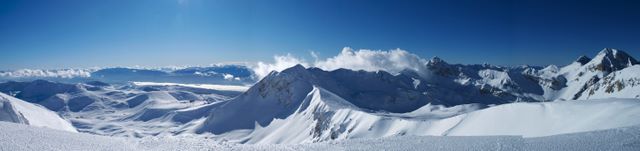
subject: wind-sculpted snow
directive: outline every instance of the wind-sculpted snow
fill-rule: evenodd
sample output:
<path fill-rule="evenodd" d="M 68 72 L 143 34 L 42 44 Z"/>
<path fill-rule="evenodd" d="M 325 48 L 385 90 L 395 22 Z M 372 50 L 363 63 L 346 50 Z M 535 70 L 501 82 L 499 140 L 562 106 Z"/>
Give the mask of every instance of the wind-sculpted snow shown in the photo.
<path fill-rule="evenodd" d="M 274 119 L 281 119 L 285 118 L 294 112 L 296 107 L 300 105 L 301 101 L 312 88 L 310 84 L 305 80 L 311 77 L 301 77 L 307 74 L 289 74 L 284 72 L 278 76 L 267 77 L 260 81 L 268 81 L 273 82 L 268 84 L 262 82 L 255 85 L 241 95 L 212 110 L 207 119 L 197 130 L 199 133 L 206 132 L 210 132 L 218 134 L 238 129 L 249 129 L 254 128 L 255 124 L 266 126 Z M 307 72 L 302 66 L 297 66 L 288 70 L 292 72 Z"/>
<path fill-rule="evenodd" d="M 201 132 L 213 132 L 217 134 L 237 129 L 250 129 L 254 127 L 256 122 L 262 126 L 266 126 L 274 119 L 283 119 L 290 115 L 294 112 L 305 97 L 313 89 L 313 85 L 317 85 L 322 88 L 334 90 L 332 92 L 361 108 L 373 110 L 389 111 L 394 112 L 410 112 L 428 103 L 427 97 L 421 94 L 412 84 L 413 80 L 407 76 L 394 76 L 384 72 L 371 72 L 344 70 L 338 70 L 331 72 L 327 72 L 316 68 L 312 69 L 306 69 L 301 66 L 296 66 L 281 72 L 274 72 L 249 89 L 248 91 L 236 98 L 227 102 L 218 108 L 214 109 L 203 126 L 198 130 Z M 365 86 L 358 83 L 367 83 Z"/>
<path fill-rule="evenodd" d="M 482 106 L 462 105 L 448 108 L 428 106 L 409 113 L 383 113 L 359 108 L 333 93 L 322 88 L 314 87 L 312 91 L 305 97 L 293 113 L 285 118 L 274 119 L 267 125 L 254 124 L 254 126 L 245 129 L 253 129 L 250 133 L 240 134 L 234 131 L 223 132 L 221 137 L 234 142 L 266 144 L 279 143 L 290 144 L 320 142 L 325 141 L 364 138 L 375 138 L 410 135 L 415 136 L 478 136 L 509 135 L 529 137 L 545 136 L 569 133 L 582 132 L 640 125 L 640 100 L 634 99 L 619 99 L 576 101 L 568 101 L 533 103 L 512 103 L 495 106 L 480 110 Z M 215 111 L 210 117 L 216 117 Z"/>
<path fill-rule="evenodd" d="M 640 125 L 640 99 L 607 99 L 605 100 L 581 100 L 535 103 L 514 103 L 501 105 L 460 115 L 463 120 L 454 127 L 448 130 L 444 135 L 465 136 L 502 135 L 517 135 L 527 137 L 533 137 L 599 130 L 630 126 Z"/>
<path fill-rule="evenodd" d="M 597 150 L 634 151 L 640 149 L 640 143 L 637 136 L 640 135 L 640 127 L 621 128 L 609 130 L 533 138 L 525 138 L 514 136 L 475 136 L 471 137 L 459 136 L 399 136 L 379 138 L 356 139 L 307 144 L 237 144 L 212 140 L 199 137 L 161 137 L 127 138 L 108 137 L 79 133 L 72 133 L 1 122 L 0 123 L 0 150 L 123 150 L 233 150 L 307 150 L 311 151 L 332 150 L 441 150 L 531 150 L 559 151 L 574 150 Z"/>
<path fill-rule="evenodd" d="M 72 132 L 77 132 L 75 128 L 67 121 L 55 113 L 40 106 L 26 102 L 0 92 L 0 121 L 3 121 L 17 123 L 35 126 L 39 127 L 43 127 L 60 130 Z"/>
<path fill-rule="evenodd" d="M 199 122 L 208 115 L 212 107 L 241 93 L 236 91 L 227 91 L 175 85 L 142 85 L 128 84 L 122 85 L 105 83 L 96 81 L 84 83 L 68 84 L 40 80 L 29 82 L 10 82 L 0 84 L 0 91 L 4 92 L 40 105 L 57 112 L 63 117 L 68 119 L 81 132 L 110 136 L 141 137 L 155 135 L 172 135 L 184 132 L 192 128 L 188 125 L 195 125 L 194 122 Z"/>
<path fill-rule="evenodd" d="M 328 91 L 318 87 L 314 87 L 297 109 L 294 114 L 284 119 L 277 119 L 264 128 L 259 126 L 242 142 L 251 143 L 269 144 L 274 143 L 288 143 L 286 144 L 321 142 L 322 141 L 361 138 L 376 138 L 392 136 L 409 135 L 440 135 L 447 128 L 453 126 L 456 122 L 451 122 L 445 123 L 437 121 L 437 119 L 457 115 L 458 111 L 468 109 L 474 110 L 472 106 L 468 106 L 451 110 L 440 110 L 425 112 L 413 112 L 410 114 L 395 114 L 377 113 L 361 109 L 336 95 Z M 441 114 L 437 111 L 444 111 L 452 113 L 448 116 Z"/>

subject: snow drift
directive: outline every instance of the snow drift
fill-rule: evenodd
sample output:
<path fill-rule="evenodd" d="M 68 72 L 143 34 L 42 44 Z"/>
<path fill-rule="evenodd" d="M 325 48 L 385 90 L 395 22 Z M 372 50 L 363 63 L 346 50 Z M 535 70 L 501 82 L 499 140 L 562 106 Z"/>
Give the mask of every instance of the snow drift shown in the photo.
<path fill-rule="evenodd" d="M 67 121 L 63 119 L 55 113 L 40 106 L 26 102 L 0 92 L 0 121 L 4 121 L 23 124 L 60 130 L 72 132 L 77 132 L 75 128 Z"/>
<path fill-rule="evenodd" d="M 599 100 L 582 100 L 562 101 L 538 103 L 516 103 L 506 104 L 472 112 L 449 119 L 443 121 L 459 121 L 456 125 L 448 130 L 444 135 L 461 136 L 502 135 L 515 135 L 527 137 L 534 137 L 599 130 L 638 125 L 640 125 L 640 99 L 603 99 Z"/>

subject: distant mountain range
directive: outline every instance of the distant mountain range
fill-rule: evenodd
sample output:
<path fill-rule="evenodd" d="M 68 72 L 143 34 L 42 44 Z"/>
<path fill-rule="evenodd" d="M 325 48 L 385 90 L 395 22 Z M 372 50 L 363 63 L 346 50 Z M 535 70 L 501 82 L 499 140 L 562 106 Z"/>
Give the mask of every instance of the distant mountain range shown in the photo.
<path fill-rule="evenodd" d="M 116 68 L 90 69 L 71 69 L 49 70 L 33 70 L 27 69 L 11 71 L 0 71 L 0 81 L 30 81 L 40 79 L 52 81 L 72 83 L 94 81 L 100 81 L 112 83 L 125 83 L 134 81 L 153 82 L 168 82 L 185 83 L 208 84 L 231 84 L 240 85 L 251 84 L 256 81 L 252 71 L 245 66 L 239 65 L 217 65 L 206 67 L 188 67 L 168 70 L 154 69 L 145 69 L 118 67 Z"/>

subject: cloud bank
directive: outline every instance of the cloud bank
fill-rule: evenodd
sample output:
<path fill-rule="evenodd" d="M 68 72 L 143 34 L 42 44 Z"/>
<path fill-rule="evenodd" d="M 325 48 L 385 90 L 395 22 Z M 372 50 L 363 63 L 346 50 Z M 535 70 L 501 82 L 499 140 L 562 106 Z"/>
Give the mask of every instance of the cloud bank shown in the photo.
<path fill-rule="evenodd" d="M 315 61 L 314 66 L 329 71 L 342 68 L 354 70 L 377 71 L 386 71 L 392 73 L 398 73 L 405 69 L 409 69 L 417 71 L 423 70 L 425 64 L 427 60 L 421 58 L 404 50 L 396 49 L 387 51 L 373 50 L 362 49 L 355 51 L 351 48 L 345 46 L 339 55 L 323 60 Z"/>
<path fill-rule="evenodd" d="M 274 56 L 274 63 L 272 63 L 258 62 L 256 66 L 252 67 L 252 69 L 257 77 L 261 79 L 262 78 L 268 75 L 270 72 L 275 71 L 281 71 L 290 67 L 300 64 L 306 67 L 309 67 L 309 64 L 302 59 L 297 58 L 291 55 L 292 54 L 288 54 L 284 56 L 277 56 L 279 55 Z"/>
<path fill-rule="evenodd" d="M 281 71 L 301 63 L 305 67 L 316 67 L 325 70 L 330 71 L 342 68 L 353 70 L 376 71 L 384 71 L 395 74 L 407 69 L 417 71 L 420 73 L 427 70 L 425 64 L 429 61 L 416 55 L 400 49 L 395 49 L 386 51 L 363 49 L 355 50 L 349 47 L 344 47 L 340 53 L 332 57 L 322 59 L 318 57 L 318 53 L 311 51 L 310 54 L 314 61 L 310 62 L 290 54 L 274 56 L 273 62 L 258 62 L 252 65 L 248 65 L 255 75 L 255 77 L 260 79 L 266 76 L 273 71 Z M 0 71 L 0 77 L 7 78 L 64 78 L 87 77 L 91 77 L 91 73 L 97 69 L 68 69 L 52 70 L 30 69 L 21 69 L 12 71 Z M 153 69 L 163 71 L 173 71 L 179 69 L 187 68 L 187 66 L 182 67 L 174 66 L 176 67 L 152 68 L 128 67 L 134 69 Z M 232 75 L 225 75 L 223 79 L 230 80 L 239 80 L 239 78 Z"/>
<path fill-rule="evenodd" d="M 91 75 L 92 70 L 86 69 L 67 69 L 53 70 L 31 69 L 19 69 L 21 70 L 7 71 L 0 71 L 0 77 L 19 78 L 31 78 L 35 77 L 44 78 L 65 78 L 86 77 L 90 77 Z"/>
<path fill-rule="evenodd" d="M 285 56 L 275 56 L 274 58 L 275 62 L 271 64 L 260 62 L 253 68 L 258 78 L 262 78 L 272 71 L 280 71 L 298 64 L 300 64 L 306 67 L 316 67 L 325 70 L 330 71 L 342 68 L 354 70 L 375 71 L 385 71 L 394 74 L 396 74 L 406 69 L 412 70 L 420 72 L 426 70 L 425 64 L 429 61 L 416 55 L 400 49 L 389 50 L 389 51 L 363 49 L 357 50 L 348 47 L 344 47 L 338 55 L 324 59 L 318 59 L 316 52 L 311 52 L 312 57 L 316 60 L 312 63 L 305 62 L 303 59 L 297 58 L 289 54 Z"/>

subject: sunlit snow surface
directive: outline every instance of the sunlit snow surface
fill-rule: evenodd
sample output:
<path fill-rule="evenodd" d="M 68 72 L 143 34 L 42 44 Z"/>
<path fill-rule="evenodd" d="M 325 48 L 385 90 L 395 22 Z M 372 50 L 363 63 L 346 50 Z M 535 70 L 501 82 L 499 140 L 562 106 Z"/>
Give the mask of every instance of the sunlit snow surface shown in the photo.
<path fill-rule="evenodd" d="M 581 133 L 531 138 L 525 138 L 514 136 L 447 136 L 443 137 L 433 136 L 403 136 L 367 139 L 356 139 L 340 141 L 331 141 L 319 143 L 286 145 L 282 144 L 256 144 L 252 145 L 231 143 L 211 140 L 202 138 L 178 137 L 166 137 L 160 138 L 154 137 L 134 138 L 109 137 L 79 133 L 73 133 L 10 123 L 0 122 L 0 150 L 601 150 L 630 151 L 640 149 L 640 126 L 631 127 Z"/>
<path fill-rule="evenodd" d="M 401 114 L 396 113 L 392 114 L 366 111 L 359 109 L 333 94 L 320 88 L 314 88 L 297 110 L 291 115 L 283 119 L 276 119 L 267 126 L 262 127 L 256 124 L 256 128 L 245 137 L 229 137 L 229 134 L 241 135 L 233 131 L 226 134 L 226 139 L 252 144 L 289 144 L 319 142 L 333 140 L 357 139 L 362 138 L 375 138 L 410 135 L 423 136 L 486 136 L 507 135 L 527 137 L 536 137 L 616 128 L 640 125 L 640 100 L 636 99 L 577 100 L 567 101 L 524 103 L 514 103 L 499 105 L 475 111 L 472 106 L 460 106 L 430 110 L 425 108 L 413 112 Z"/>
<path fill-rule="evenodd" d="M 66 131 L 73 132 L 77 132 L 75 128 L 67 121 L 55 113 L 41 106 L 30 103 L 13 97 L 0 92 L 0 121 L 4 121 L 18 123 L 40 127 L 45 127 L 53 129 Z"/>

